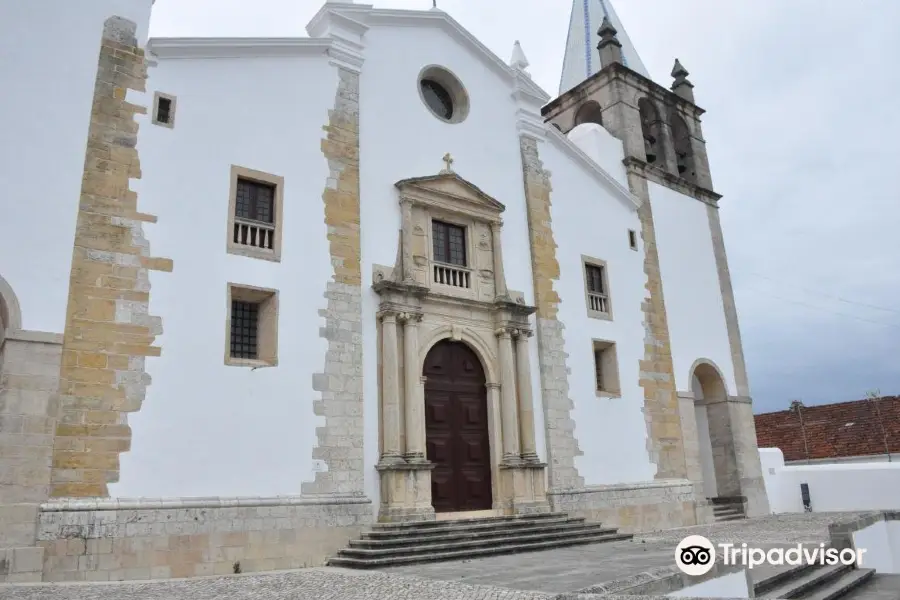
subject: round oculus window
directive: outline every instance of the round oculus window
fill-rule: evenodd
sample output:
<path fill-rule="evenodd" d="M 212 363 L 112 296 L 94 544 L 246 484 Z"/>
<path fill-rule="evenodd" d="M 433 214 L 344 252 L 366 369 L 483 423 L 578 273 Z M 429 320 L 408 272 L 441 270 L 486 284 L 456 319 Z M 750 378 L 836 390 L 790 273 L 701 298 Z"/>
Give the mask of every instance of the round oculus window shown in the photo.
<path fill-rule="evenodd" d="M 442 67 L 434 66 L 428 66 L 419 75 L 419 91 L 423 102 L 436 117 L 448 123 L 459 123 L 467 117 L 469 106 L 468 96 L 462 84 L 457 77 Z"/>
<path fill-rule="evenodd" d="M 438 116 L 448 121 L 452 119 L 454 110 L 453 101 L 449 92 L 437 82 L 430 79 L 423 79 L 420 83 L 421 92 L 426 105 Z"/>

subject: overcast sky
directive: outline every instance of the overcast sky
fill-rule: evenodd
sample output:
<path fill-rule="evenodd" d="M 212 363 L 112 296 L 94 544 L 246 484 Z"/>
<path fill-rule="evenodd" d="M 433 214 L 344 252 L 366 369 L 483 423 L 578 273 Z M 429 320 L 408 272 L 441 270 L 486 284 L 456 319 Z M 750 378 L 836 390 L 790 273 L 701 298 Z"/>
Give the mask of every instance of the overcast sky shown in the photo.
<path fill-rule="evenodd" d="M 756 412 L 782 410 L 795 398 L 814 404 L 862 399 L 866 391 L 878 387 L 884 395 L 900 395 L 900 195 L 893 175 L 900 173 L 900 68 L 896 65 L 900 52 L 900 0 L 612 0 L 620 19 L 654 79 L 668 87 L 673 59 L 677 56 L 690 72 L 698 104 L 708 111 L 703 123 L 716 190 L 724 195 L 721 211 Z M 535 80 L 553 96 L 557 91 L 572 0 L 438 0 L 438 5 L 506 60 L 516 39 L 521 40 Z M 322 4 L 321 0 L 156 0 L 151 36 L 304 36 L 306 23 Z M 378 8 L 430 9 L 431 0 L 379 0 Z"/>

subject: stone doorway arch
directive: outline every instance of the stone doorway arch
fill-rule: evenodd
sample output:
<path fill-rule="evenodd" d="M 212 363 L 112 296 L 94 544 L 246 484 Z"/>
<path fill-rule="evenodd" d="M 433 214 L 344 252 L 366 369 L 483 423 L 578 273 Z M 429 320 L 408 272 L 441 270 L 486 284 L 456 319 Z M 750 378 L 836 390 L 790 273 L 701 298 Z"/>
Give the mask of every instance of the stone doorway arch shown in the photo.
<path fill-rule="evenodd" d="M 696 418 L 700 468 L 703 484 L 703 492 L 707 498 L 739 496 L 741 492 L 734 446 L 732 427 L 728 404 L 728 393 L 721 371 L 712 361 L 701 359 L 693 364 L 691 374 L 691 390 L 694 400 L 694 410 Z"/>
<path fill-rule="evenodd" d="M 493 505 L 490 430 L 485 370 L 477 353 L 464 342 L 445 339 L 434 345 L 425 356 L 422 374 L 424 378 L 425 430 L 427 460 L 433 464 L 431 487 L 432 504 L 436 512 L 457 512 L 490 510 Z"/>

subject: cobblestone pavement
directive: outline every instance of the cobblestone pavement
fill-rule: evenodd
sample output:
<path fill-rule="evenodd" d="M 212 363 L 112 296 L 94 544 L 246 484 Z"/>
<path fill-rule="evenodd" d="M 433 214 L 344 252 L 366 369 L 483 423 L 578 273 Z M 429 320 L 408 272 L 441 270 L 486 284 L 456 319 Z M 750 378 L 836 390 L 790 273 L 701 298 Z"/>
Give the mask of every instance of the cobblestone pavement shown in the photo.
<path fill-rule="evenodd" d="M 136 583 L 96 583 L 44 584 L 0 586 L 0 599 L 5 600 L 241 600 L 249 598 L 257 600 L 548 600 L 553 596 L 537 592 L 525 592 L 493 587 L 422 579 L 414 577 L 326 568 L 315 568 L 296 571 Z"/>

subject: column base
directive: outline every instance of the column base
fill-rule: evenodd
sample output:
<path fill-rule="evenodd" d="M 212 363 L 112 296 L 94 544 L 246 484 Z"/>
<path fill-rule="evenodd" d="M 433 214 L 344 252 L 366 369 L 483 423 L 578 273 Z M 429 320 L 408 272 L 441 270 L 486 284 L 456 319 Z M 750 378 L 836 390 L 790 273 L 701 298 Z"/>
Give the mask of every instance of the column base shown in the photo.
<path fill-rule="evenodd" d="M 504 462 L 500 464 L 500 507 L 506 514 L 530 514 L 550 512 L 551 508 L 546 494 L 545 481 L 545 475 L 546 463 L 536 462 L 526 462 L 516 456 L 515 462 Z"/>
<path fill-rule="evenodd" d="M 431 501 L 431 471 L 435 465 L 426 461 L 421 463 L 380 464 L 376 466 L 380 476 L 380 504 L 378 522 L 386 522 L 431 521 L 435 519 L 435 513 Z"/>

